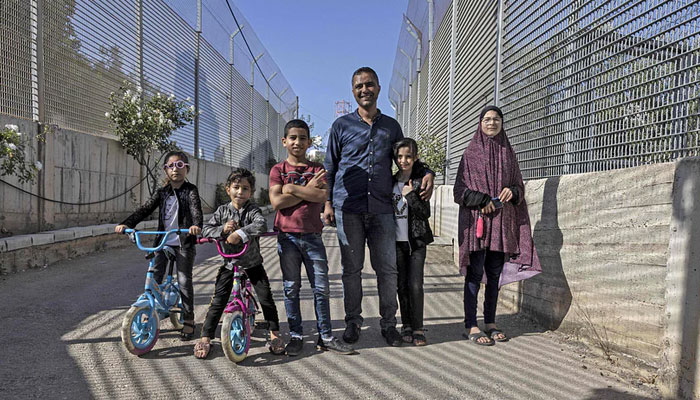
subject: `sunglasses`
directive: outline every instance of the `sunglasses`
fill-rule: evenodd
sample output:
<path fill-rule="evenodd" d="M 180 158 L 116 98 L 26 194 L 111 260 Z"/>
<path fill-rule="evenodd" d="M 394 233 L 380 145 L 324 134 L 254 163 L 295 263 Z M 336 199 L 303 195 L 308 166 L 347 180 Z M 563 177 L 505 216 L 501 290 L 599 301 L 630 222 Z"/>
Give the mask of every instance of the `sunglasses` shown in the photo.
<path fill-rule="evenodd" d="M 184 162 L 180 160 L 167 164 L 164 164 L 164 168 L 173 170 L 177 168 L 178 169 L 182 169 L 186 167 L 189 167 L 189 164 Z"/>

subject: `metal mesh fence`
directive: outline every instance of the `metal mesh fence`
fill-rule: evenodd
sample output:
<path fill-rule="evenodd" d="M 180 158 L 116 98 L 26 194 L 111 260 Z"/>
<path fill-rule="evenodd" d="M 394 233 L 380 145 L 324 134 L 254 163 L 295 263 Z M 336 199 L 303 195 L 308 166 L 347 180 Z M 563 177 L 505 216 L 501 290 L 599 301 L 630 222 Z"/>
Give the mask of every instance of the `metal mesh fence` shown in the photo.
<path fill-rule="evenodd" d="M 126 80 L 143 85 L 146 94 L 165 93 L 199 104 L 200 114 L 198 126 L 190 125 L 177 130 L 172 137 L 184 150 L 205 159 L 233 165 L 251 167 L 251 161 L 258 172 L 266 172 L 267 159 L 279 157 L 278 144 L 284 123 L 295 115 L 296 96 L 278 67 L 238 9 L 232 8 L 244 31 L 238 32 L 232 15 L 224 0 L 203 0 L 200 8 L 195 0 L 142 0 L 116 1 L 62 0 L 50 1 L 30 0 L 0 2 L 0 29 L 3 39 L 0 43 L 0 113 L 42 122 L 85 133 L 111 136 L 111 130 L 104 114 L 109 108 L 109 95 Z M 256 65 L 243 39 L 244 34 L 253 54 L 265 54 Z M 201 36 L 196 32 L 201 26 Z M 143 68 L 139 67 L 142 56 Z"/>
<path fill-rule="evenodd" d="M 673 160 L 698 153 L 700 138 L 700 2 L 659 0 L 617 1 L 557 1 L 553 0 L 477 2 L 454 0 L 445 5 L 435 1 L 432 75 L 428 81 L 432 87 L 424 90 L 443 90 L 445 63 L 450 71 L 447 103 L 436 98 L 427 105 L 422 99 L 423 89 L 418 89 L 418 109 L 406 116 L 402 103 L 416 104 L 400 77 L 410 74 L 409 60 L 421 74 L 427 73 L 428 59 L 410 43 L 410 33 L 401 33 L 391 82 L 390 99 L 397 109 L 397 117 L 405 128 L 418 116 L 409 130 L 441 137 L 445 129 L 439 121 L 446 112 L 449 116 L 445 144 L 448 183 L 453 183 L 457 164 L 476 127 L 478 112 L 484 105 L 499 102 L 505 114 L 505 126 L 518 157 L 525 179 L 605 170 Z M 427 6 L 416 0 L 409 2 L 407 14 L 419 30 L 428 27 L 424 10 Z M 440 50 L 449 45 L 455 56 L 446 58 Z M 439 31 L 446 23 L 454 30 L 452 36 Z M 413 79 L 415 87 L 423 80 Z"/>

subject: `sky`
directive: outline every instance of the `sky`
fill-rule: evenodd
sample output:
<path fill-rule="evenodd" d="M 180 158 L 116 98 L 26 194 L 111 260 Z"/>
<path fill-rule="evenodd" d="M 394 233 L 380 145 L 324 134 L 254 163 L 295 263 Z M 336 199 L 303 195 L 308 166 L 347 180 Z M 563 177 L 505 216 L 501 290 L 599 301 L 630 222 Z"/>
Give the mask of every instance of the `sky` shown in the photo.
<path fill-rule="evenodd" d="M 300 103 L 300 114 L 310 114 L 315 126 L 313 135 L 324 135 L 334 120 L 335 102 L 342 99 L 351 102 L 353 109 L 357 107 L 351 91 L 351 77 L 354 70 L 362 66 L 370 66 L 378 73 L 381 89 L 378 105 L 382 112 L 393 117 L 394 113 L 388 99 L 389 87 L 402 19 L 402 14 L 406 11 L 408 0 L 294 0 L 233 0 L 233 4 L 241 11 L 298 96 Z"/>

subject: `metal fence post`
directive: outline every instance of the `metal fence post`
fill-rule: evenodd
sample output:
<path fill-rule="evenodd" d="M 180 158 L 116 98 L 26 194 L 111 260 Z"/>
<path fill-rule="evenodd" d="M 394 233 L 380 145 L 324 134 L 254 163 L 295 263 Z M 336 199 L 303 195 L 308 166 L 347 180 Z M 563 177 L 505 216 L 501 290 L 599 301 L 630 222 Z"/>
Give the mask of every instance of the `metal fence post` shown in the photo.
<path fill-rule="evenodd" d="M 451 28 L 450 45 L 450 56 L 448 94 L 448 111 L 445 156 L 444 183 L 448 186 L 450 177 L 450 158 L 451 142 L 453 126 L 453 118 L 455 82 L 456 47 L 457 21 L 458 14 L 459 0 L 453 0 L 452 3 Z"/>
<path fill-rule="evenodd" d="M 33 108 L 32 113 L 36 123 L 37 134 L 41 134 L 46 120 L 45 111 L 45 75 L 44 52 L 43 33 L 44 29 L 43 16 L 43 0 L 32 0 L 32 7 L 35 11 L 35 18 L 30 21 L 31 25 L 32 41 L 34 45 L 31 50 L 32 80 L 32 95 Z M 45 175 L 45 167 L 38 172 L 37 181 L 37 230 L 42 231 L 44 227 L 45 204 L 41 197 L 45 196 L 45 186 L 46 182 Z M 46 166 L 45 147 L 39 139 L 37 142 L 37 160 L 41 161 Z"/>
<path fill-rule="evenodd" d="M 232 128 L 233 120 L 233 102 L 234 70 L 234 38 L 243 28 L 242 24 L 239 28 L 230 35 L 230 49 L 229 76 L 230 80 L 229 87 L 228 111 L 229 117 L 229 165 L 233 167 L 233 126 Z"/>
<path fill-rule="evenodd" d="M 250 103 L 250 155 L 249 159 L 250 165 L 250 169 L 254 171 L 254 160 L 255 162 L 254 153 L 254 91 L 254 70 L 256 62 L 265 54 L 261 52 L 258 56 L 251 61 L 251 73 L 250 94 L 251 98 Z"/>
<path fill-rule="evenodd" d="M 195 109 L 194 124 L 194 158 L 199 159 L 199 120 L 200 122 L 199 113 L 199 79 L 200 73 L 199 69 L 200 63 L 200 42 L 202 30 L 202 0 L 197 0 L 197 19 L 196 38 L 194 64 L 194 105 Z"/>
<path fill-rule="evenodd" d="M 427 97 L 426 112 L 426 132 L 429 136 L 431 132 L 431 96 L 432 86 L 431 79 L 433 75 L 432 72 L 432 50 L 434 31 L 433 33 L 434 15 L 434 4 L 433 0 L 426 0 L 428 4 L 428 21 L 429 25 L 428 40 L 428 67 L 427 92 L 426 99 Z"/>
<path fill-rule="evenodd" d="M 499 106 L 500 102 L 500 87 L 501 73 L 502 51 L 503 22 L 503 0 L 498 0 L 498 6 L 496 16 L 498 19 L 497 23 L 498 25 L 497 49 L 496 50 L 497 54 L 496 58 L 495 75 L 494 102 L 495 106 Z"/>

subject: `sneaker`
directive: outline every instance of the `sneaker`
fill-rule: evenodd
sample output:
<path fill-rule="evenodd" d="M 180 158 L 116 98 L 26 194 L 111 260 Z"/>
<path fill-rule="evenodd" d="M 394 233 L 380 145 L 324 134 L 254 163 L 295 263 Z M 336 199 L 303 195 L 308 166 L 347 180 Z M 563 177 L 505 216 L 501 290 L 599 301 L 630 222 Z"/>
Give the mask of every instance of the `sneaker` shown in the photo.
<path fill-rule="evenodd" d="M 303 348 L 303 339 L 295 336 L 292 336 L 290 342 L 286 345 L 285 349 L 288 356 L 296 356 L 301 353 L 301 352 Z"/>
<path fill-rule="evenodd" d="M 391 327 L 385 330 L 382 330 L 382 335 L 386 340 L 386 341 L 390 346 L 399 347 L 403 342 L 401 334 L 397 331 L 395 327 Z"/>
<path fill-rule="evenodd" d="M 340 354 L 348 355 L 355 354 L 354 349 L 349 345 L 343 343 L 333 336 L 330 340 L 323 340 L 320 336 L 317 343 L 317 349 L 323 351 L 332 351 L 336 352 Z"/>
<path fill-rule="evenodd" d="M 360 326 L 355 323 L 351 322 L 347 324 L 347 325 L 343 335 L 343 340 L 347 343 L 354 343 L 359 340 L 360 332 Z"/>

